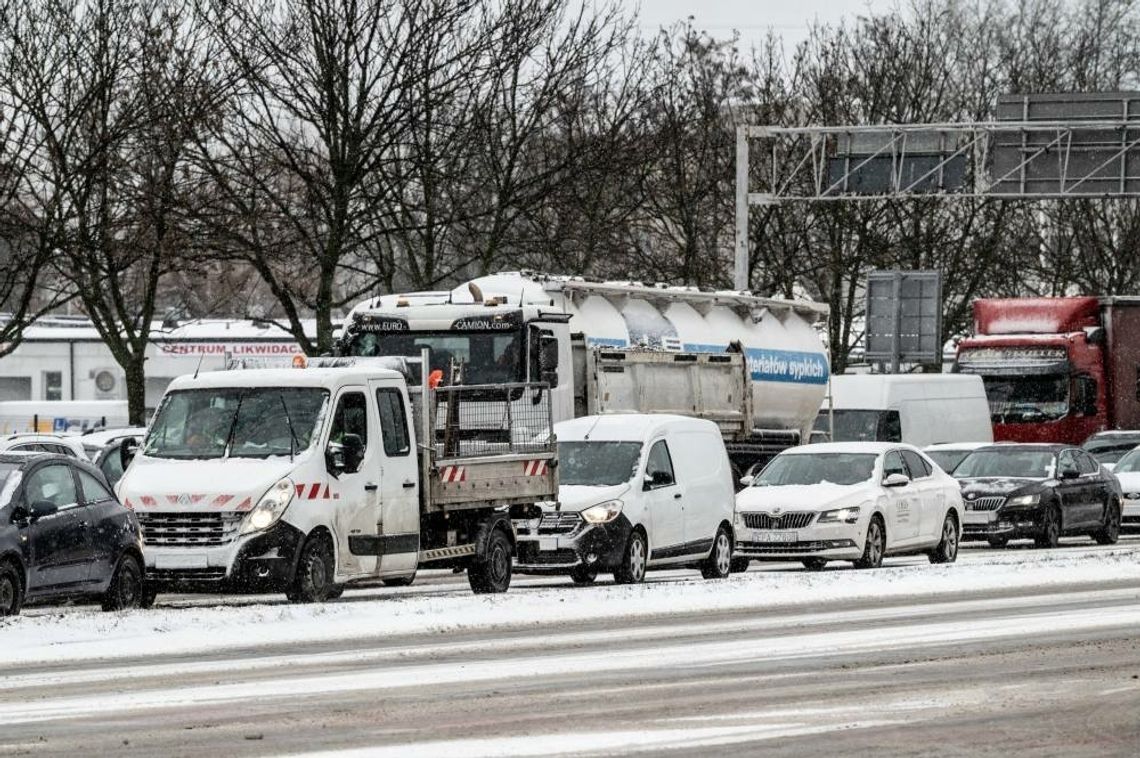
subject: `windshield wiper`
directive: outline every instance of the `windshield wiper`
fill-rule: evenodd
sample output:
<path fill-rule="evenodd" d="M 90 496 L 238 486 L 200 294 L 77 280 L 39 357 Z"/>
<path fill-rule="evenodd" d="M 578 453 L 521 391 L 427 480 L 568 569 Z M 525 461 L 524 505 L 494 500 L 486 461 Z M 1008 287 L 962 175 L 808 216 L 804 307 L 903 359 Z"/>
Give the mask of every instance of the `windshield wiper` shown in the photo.
<path fill-rule="evenodd" d="M 299 441 L 296 435 L 287 406 L 282 393 L 279 390 L 278 395 L 286 420 L 290 435 L 290 455 L 291 461 L 294 459 L 296 450 L 299 446 Z"/>

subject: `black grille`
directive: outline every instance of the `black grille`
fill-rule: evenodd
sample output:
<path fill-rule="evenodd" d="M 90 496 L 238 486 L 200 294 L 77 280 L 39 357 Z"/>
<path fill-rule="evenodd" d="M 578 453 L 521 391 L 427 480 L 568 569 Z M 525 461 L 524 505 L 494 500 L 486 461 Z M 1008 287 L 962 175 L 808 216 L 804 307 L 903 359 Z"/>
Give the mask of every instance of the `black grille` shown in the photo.
<path fill-rule="evenodd" d="M 736 546 L 739 550 L 750 553 L 789 554 L 812 553 L 846 546 L 828 541 L 803 541 L 791 543 L 767 543 L 741 542 Z"/>
<path fill-rule="evenodd" d="M 543 535 L 552 534 L 564 535 L 574 532 L 583 522 L 579 513 L 575 512 L 560 512 L 544 514 L 538 528 L 538 533 Z"/>
<path fill-rule="evenodd" d="M 226 572 L 225 567 L 213 567 L 209 568 L 185 569 L 150 569 L 147 573 L 147 580 L 163 583 L 181 583 L 220 582 L 225 578 Z"/>
<path fill-rule="evenodd" d="M 999 496 L 997 497 L 984 497 L 973 500 L 966 501 L 965 508 L 969 511 L 994 511 L 1000 508 L 1005 501 L 1004 497 Z"/>
<path fill-rule="evenodd" d="M 765 513 L 744 513 L 743 517 L 746 526 L 755 529 L 778 530 L 787 529 L 798 529 L 806 527 L 811 523 L 816 514 L 812 512 L 789 512 L 777 515 Z"/>
<path fill-rule="evenodd" d="M 571 549 L 560 549 L 549 551 L 540 551 L 537 541 L 519 542 L 517 550 L 519 563 L 526 565 L 558 565 L 575 564 L 579 561 L 576 552 Z"/>
<path fill-rule="evenodd" d="M 160 547 L 174 546 L 183 547 L 205 547 L 225 545 L 233 541 L 237 536 L 243 514 L 231 512 L 225 513 L 149 513 L 143 512 L 138 514 L 145 545 Z"/>

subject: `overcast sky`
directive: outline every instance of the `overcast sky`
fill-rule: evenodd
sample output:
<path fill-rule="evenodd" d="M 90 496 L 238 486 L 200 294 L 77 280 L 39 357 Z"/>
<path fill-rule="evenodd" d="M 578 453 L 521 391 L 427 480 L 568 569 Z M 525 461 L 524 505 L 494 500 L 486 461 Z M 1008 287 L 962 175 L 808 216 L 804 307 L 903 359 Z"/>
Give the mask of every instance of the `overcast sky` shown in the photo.
<path fill-rule="evenodd" d="M 898 6 L 898 0 L 621 0 L 631 8 L 640 8 L 640 23 L 643 29 L 651 33 L 659 28 L 693 15 L 696 26 L 715 36 L 728 36 L 734 28 L 739 30 L 746 46 L 752 41 L 762 39 L 770 28 L 782 36 L 789 53 L 806 35 L 808 25 L 815 20 L 834 23 L 871 12 L 886 12 Z"/>

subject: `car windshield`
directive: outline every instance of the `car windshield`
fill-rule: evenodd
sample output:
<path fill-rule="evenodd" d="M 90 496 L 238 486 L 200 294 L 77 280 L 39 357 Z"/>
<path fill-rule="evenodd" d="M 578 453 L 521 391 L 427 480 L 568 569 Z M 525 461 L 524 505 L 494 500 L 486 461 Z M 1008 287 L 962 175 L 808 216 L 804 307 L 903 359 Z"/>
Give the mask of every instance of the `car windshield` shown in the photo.
<path fill-rule="evenodd" d="M 1100 463 L 1113 464 L 1121 460 L 1123 456 L 1133 450 L 1140 442 L 1140 438 L 1118 438 L 1087 442 L 1083 448 L 1095 457 Z"/>
<path fill-rule="evenodd" d="M 986 450 L 973 452 L 962 461 L 954 471 L 954 476 L 959 479 L 976 478 L 1023 478 L 1044 479 L 1051 478 L 1056 469 L 1054 453 L 1049 451 L 1038 451 L 1013 448 L 1004 450 Z"/>
<path fill-rule="evenodd" d="M 942 450 L 926 451 L 927 456 L 936 462 L 942 470 L 948 473 L 952 473 L 955 469 L 969 454 L 970 450 L 954 449 L 946 449 Z"/>
<path fill-rule="evenodd" d="M 833 411 L 823 411 L 819 413 L 813 430 L 826 433 L 830 430 L 830 441 L 841 442 L 880 441 L 901 442 L 901 423 L 898 411 L 874 410 L 837 409 Z M 831 416 L 834 416 L 834 430 L 830 426 Z"/>
<path fill-rule="evenodd" d="M 871 480 L 877 455 L 873 454 L 849 453 L 797 453 L 779 455 L 770 462 L 753 482 L 753 486 L 812 485 L 826 483 L 849 485 Z"/>
<path fill-rule="evenodd" d="M 347 354 L 357 356 L 390 356 L 419 357 L 423 348 L 430 349 L 430 369 L 442 371 L 446 385 L 454 367 L 462 372 L 463 383 L 468 385 L 505 383 L 522 381 L 524 377 L 522 354 L 522 331 L 515 329 L 508 331 L 489 332 L 425 331 L 380 333 L 364 332 L 351 337 L 347 345 Z"/>
<path fill-rule="evenodd" d="M 142 451 L 148 457 L 210 459 L 223 457 L 260 458 L 301 452 L 311 445 L 324 414 L 329 394 L 327 390 L 316 388 L 224 388 L 176 391 L 168 394 L 158 410 Z"/>
<path fill-rule="evenodd" d="M 1013 377 L 1003 376 L 987 376 L 983 378 L 992 420 L 996 423 L 1032 423 L 1063 418 L 1069 411 L 1069 381 L 1066 375 L 1030 375 Z"/>
<path fill-rule="evenodd" d="M 640 456 L 642 444 L 636 442 L 614 441 L 566 441 L 558 443 L 559 463 L 559 482 L 564 485 L 611 486 L 626 482 L 633 478 Z"/>
<path fill-rule="evenodd" d="M 1113 474 L 1128 473 L 1135 473 L 1140 472 L 1140 449 L 1135 449 L 1122 456 L 1113 469 Z"/>

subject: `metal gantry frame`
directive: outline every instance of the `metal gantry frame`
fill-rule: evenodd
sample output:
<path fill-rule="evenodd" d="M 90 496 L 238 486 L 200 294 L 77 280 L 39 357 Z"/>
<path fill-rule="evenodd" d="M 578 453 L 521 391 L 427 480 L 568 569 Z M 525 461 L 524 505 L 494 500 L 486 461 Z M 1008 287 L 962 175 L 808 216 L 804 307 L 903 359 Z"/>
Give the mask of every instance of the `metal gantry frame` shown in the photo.
<path fill-rule="evenodd" d="M 784 127 L 768 126 L 738 126 L 736 136 L 736 224 L 734 285 L 739 291 L 748 289 L 748 227 L 750 207 L 788 203 L 825 203 L 920 198 L 964 199 L 991 198 L 1038 200 L 1075 198 L 1140 197 L 1140 120 L 1133 118 L 1126 105 L 1120 118 L 1000 121 L 956 123 Z M 890 172 L 886 187 L 877 191 L 853 190 L 854 180 L 868 167 L 890 161 Z M 759 187 L 753 187 L 751 143 L 755 139 L 767 142 L 763 158 L 768 164 L 758 177 Z M 964 163 L 963 170 L 948 183 L 946 170 Z M 912 175 L 916 159 L 926 159 L 920 174 Z M 1134 164 L 1138 173 L 1128 174 Z"/>

